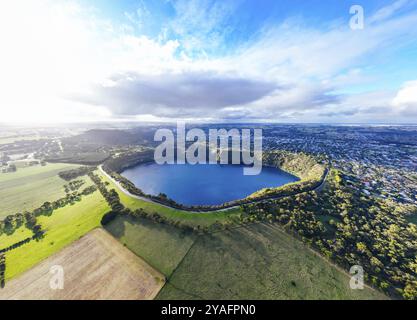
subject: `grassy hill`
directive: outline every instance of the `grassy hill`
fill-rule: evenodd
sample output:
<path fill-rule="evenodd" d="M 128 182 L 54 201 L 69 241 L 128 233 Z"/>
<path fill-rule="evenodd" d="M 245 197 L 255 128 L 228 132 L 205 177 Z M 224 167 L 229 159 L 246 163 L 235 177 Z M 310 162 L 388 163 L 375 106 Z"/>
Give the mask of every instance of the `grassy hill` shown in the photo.
<path fill-rule="evenodd" d="M 349 277 L 343 272 L 333 266 L 295 239 L 283 232 L 278 225 L 260 223 L 225 231 L 199 237 L 158 296 L 159 299 L 382 299 L 386 297 L 373 289 L 353 290 L 349 288 Z"/>
<path fill-rule="evenodd" d="M 167 276 L 167 283 L 158 295 L 157 299 L 385 299 L 384 295 L 372 289 L 358 290 L 351 290 L 349 286 L 349 277 L 342 271 L 338 269 L 312 251 L 299 241 L 288 235 L 277 225 L 260 223 L 205 235 L 190 235 L 170 226 L 145 220 L 119 216 L 107 226 L 107 230 L 117 238 L 128 248 L 141 257 L 152 266 Z"/>

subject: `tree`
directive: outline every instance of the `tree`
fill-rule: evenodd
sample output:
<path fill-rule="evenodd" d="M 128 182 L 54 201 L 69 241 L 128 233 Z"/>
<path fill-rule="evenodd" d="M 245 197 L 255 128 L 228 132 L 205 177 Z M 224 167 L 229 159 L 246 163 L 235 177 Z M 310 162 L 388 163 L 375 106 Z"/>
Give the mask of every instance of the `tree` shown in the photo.
<path fill-rule="evenodd" d="M 416 300 L 417 298 L 417 281 L 413 281 L 408 283 L 407 283 L 403 291 L 403 296 L 405 299 L 412 300 Z"/>

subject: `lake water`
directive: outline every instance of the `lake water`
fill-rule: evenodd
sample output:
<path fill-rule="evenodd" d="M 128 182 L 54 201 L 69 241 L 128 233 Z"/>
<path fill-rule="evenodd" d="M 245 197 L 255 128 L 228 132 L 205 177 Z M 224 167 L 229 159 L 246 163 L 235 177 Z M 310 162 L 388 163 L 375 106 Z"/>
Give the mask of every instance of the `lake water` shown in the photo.
<path fill-rule="evenodd" d="M 252 176 L 247 176 L 243 175 L 243 167 L 236 165 L 204 164 L 192 165 L 188 164 L 182 165 L 160 165 L 153 163 L 143 164 L 126 170 L 121 174 L 131 181 L 146 194 L 157 195 L 160 193 L 164 193 L 170 198 L 181 204 L 188 205 L 216 205 L 233 200 L 242 199 L 256 191 L 268 187 L 276 187 L 299 180 L 295 176 L 276 168 L 264 167 L 260 175 Z"/>

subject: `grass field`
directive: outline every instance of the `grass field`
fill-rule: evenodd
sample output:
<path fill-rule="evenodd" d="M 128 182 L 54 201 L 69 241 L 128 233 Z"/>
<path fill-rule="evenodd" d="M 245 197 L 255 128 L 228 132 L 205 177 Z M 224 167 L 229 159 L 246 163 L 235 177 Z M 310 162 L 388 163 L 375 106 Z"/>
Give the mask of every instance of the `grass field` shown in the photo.
<path fill-rule="evenodd" d="M 182 259 L 197 237 L 193 235 L 187 235 L 177 228 L 167 225 L 160 224 L 144 219 L 135 219 L 128 217 L 123 217 L 119 216 L 105 227 L 107 230 L 128 248 L 161 272 L 166 276 L 169 276 Z"/>
<path fill-rule="evenodd" d="M 0 289 L 0 299 L 36 299 L 43 300 L 48 299 L 59 300 L 108 299 L 112 300 L 121 299 L 141 300 L 146 299 L 153 299 L 162 287 L 164 283 L 164 276 L 152 268 L 122 245 L 104 230 L 100 228 L 92 231 L 77 241 L 33 268 L 19 277 L 7 283 L 4 289 Z M 52 290 L 49 285 L 52 275 L 49 268 L 57 265 L 62 266 L 64 273 L 64 286 L 62 290 Z"/>
<path fill-rule="evenodd" d="M 25 240 L 25 239 L 33 236 L 33 232 L 25 226 L 23 225 L 18 229 L 14 231 L 12 235 L 2 234 L 0 236 L 0 250 L 7 248 L 12 245 L 21 241 Z"/>
<path fill-rule="evenodd" d="M 100 222 L 103 215 L 110 210 L 105 200 L 97 190 L 93 194 L 83 197 L 81 201 L 73 205 L 68 205 L 53 212 L 51 216 L 42 216 L 38 217 L 38 222 L 46 232 L 44 238 L 38 241 L 32 241 L 18 248 L 6 253 L 6 280 L 10 279 L 33 267 L 36 264 L 62 249 L 68 245 L 93 229 L 100 226 Z"/>
<path fill-rule="evenodd" d="M 384 295 L 372 289 L 358 290 L 351 290 L 349 286 L 349 276 L 319 256 L 299 241 L 287 234 L 277 225 L 260 223 L 205 235 L 183 235 L 179 229 L 145 220 L 126 217 L 118 217 L 106 228 L 127 247 L 151 265 L 166 275 L 169 280 L 156 298 L 163 299 L 384 299 Z"/>
<path fill-rule="evenodd" d="M 157 298 L 162 299 L 382 299 L 386 297 L 372 289 L 356 290 L 349 289 L 349 277 L 318 256 L 300 242 L 283 232 L 279 226 L 268 224 L 255 224 L 253 225 L 199 237 L 180 265 L 169 279 L 167 284 L 161 291 Z"/>
<path fill-rule="evenodd" d="M 113 182 L 100 172 L 101 179 L 110 183 L 108 187 L 110 189 L 114 189 L 118 192 L 121 201 L 123 205 L 133 210 L 141 208 L 150 213 L 155 212 L 159 213 L 161 215 L 173 220 L 182 222 L 192 226 L 208 226 L 218 222 L 224 222 L 234 218 L 237 218 L 242 212 L 240 208 L 217 212 L 199 213 L 194 213 L 173 209 L 156 204 L 131 197 L 122 192 Z"/>
<path fill-rule="evenodd" d="M 18 212 L 22 212 L 26 210 L 30 211 L 40 206 L 46 201 L 53 201 L 65 196 L 64 188 L 63 187 L 67 182 L 62 179 L 58 176 L 59 172 L 78 167 L 78 165 L 64 164 L 54 164 L 50 163 L 45 166 L 36 166 L 18 169 L 15 173 L 0 173 L 0 220 L 10 214 L 14 214 Z"/>

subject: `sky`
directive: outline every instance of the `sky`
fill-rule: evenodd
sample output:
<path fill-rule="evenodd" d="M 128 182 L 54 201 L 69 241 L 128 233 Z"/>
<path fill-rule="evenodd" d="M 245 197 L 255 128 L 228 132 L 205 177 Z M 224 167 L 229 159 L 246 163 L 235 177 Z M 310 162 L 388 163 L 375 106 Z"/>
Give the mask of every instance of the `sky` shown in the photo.
<path fill-rule="evenodd" d="M 1 1 L 0 8 L 0 123 L 56 123 L 90 121 L 169 121 L 175 120 L 225 122 L 340 123 L 417 123 L 417 0 L 319 0 L 218 0 L 36 0 Z"/>

